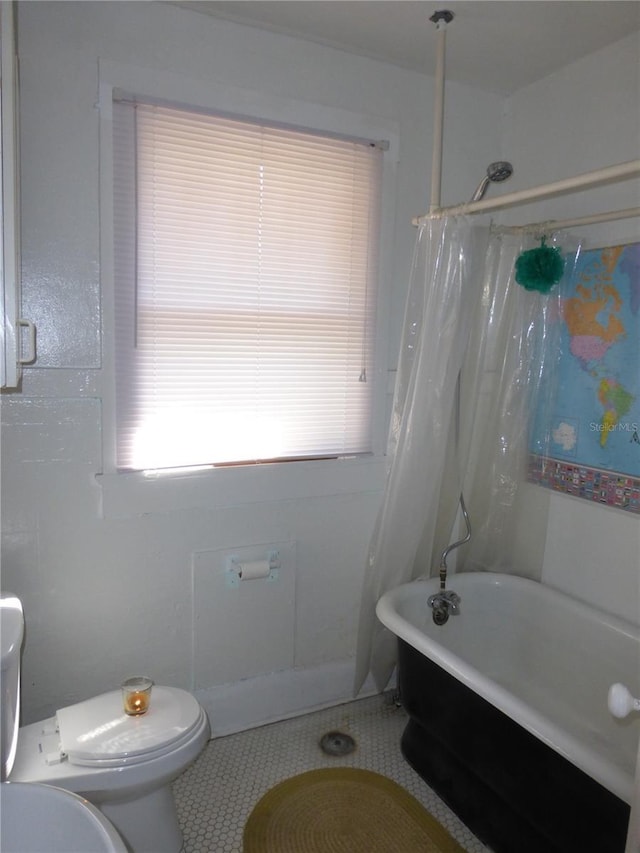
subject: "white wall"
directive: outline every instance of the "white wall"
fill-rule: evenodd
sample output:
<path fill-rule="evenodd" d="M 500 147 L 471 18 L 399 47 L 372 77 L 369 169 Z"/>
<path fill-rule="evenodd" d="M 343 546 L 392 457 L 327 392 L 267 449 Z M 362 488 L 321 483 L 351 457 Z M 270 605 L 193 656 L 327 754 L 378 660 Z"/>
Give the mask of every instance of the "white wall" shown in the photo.
<path fill-rule="evenodd" d="M 220 602 L 196 601 L 198 617 L 211 629 L 207 639 L 212 654 L 237 655 L 238 675 L 231 686 L 202 685 L 198 691 L 211 713 L 215 732 L 349 697 L 360 591 L 366 548 L 383 487 L 380 468 L 362 468 L 346 487 L 324 468 L 300 469 L 293 496 L 269 499 L 259 473 L 247 472 L 225 499 L 201 481 L 186 501 L 154 492 L 151 501 L 139 506 L 136 485 L 107 496 L 110 510 L 102 516 L 102 400 L 111 379 L 104 367 L 99 242 L 98 58 L 369 115 L 396 125 L 399 141 L 395 227 L 385 258 L 389 292 L 390 368 L 394 364 L 413 240 L 411 217 L 426 210 L 429 194 L 432 88 L 429 78 L 317 45 L 228 23 L 173 7 L 142 3 L 26 3 L 19 6 L 22 95 L 22 150 L 24 314 L 38 325 L 39 361 L 27 370 L 22 391 L 2 398 L 2 586 L 23 598 L 27 619 L 23 690 L 26 723 L 68 703 L 113 687 L 127 674 L 147 672 L 158 682 L 189 688 L 194 684 L 193 566 L 201 553 L 278 541 L 295 542 L 295 610 L 287 670 L 244 680 L 244 664 L 273 628 L 269 611 L 246 626 L 246 651 L 232 650 L 213 617 Z M 490 161 L 509 156 L 517 169 L 509 188 L 534 184 L 637 156 L 637 47 L 632 37 L 514 96 L 508 100 L 505 133 L 501 139 L 503 103 L 495 96 L 448 84 L 443 202 L 452 204 L 470 195 Z M 545 580 L 627 616 L 637 603 L 639 520 L 554 494 L 546 545 Z M 588 205 L 581 198 L 554 203 L 565 216 Z M 625 189 L 601 191 L 626 204 Z M 624 240 L 625 223 L 616 232 Z"/>
<path fill-rule="evenodd" d="M 98 60 L 129 65 L 367 115 L 396 126 L 399 141 L 394 228 L 383 258 L 389 295 L 390 367 L 394 364 L 414 235 L 410 217 L 426 210 L 429 196 L 432 84 L 429 78 L 317 45 L 208 18 L 195 12 L 149 3 L 26 3 L 19 5 L 19 47 L 21 67 L 23 238 L 23 312 L 38 328 L 38 363 L 26 370 L 22 391 L 2 398 L 2 586 L 23 598 L 27 622 L 23 683 L 24 722 L 35 720 L 66 704 L 116 686 L 125 675 L 148 672 L 156 681 L 192 689 L 197 675 L 194 654 L 194 616 L 207 653 L 238 661 L 233 685 L 198 684 L 198 693 L 211 713 L 214 731 L 222 731 L 349 697 L 361 581 L 367 546 L 382 488 L 382 466 L 361 466 L 345 485 L 330 465 L 303 466 L 273 498 L 263 470 L 240 472 L 227 491 L 200 478 L 187 494 L 163 491 L 162 483 L 124 483 L 106 496 L 96 477 L 102 472 L 103 399 L 112 379 L 103 364 L 103 346 L 111 331 L 103 322 L 100 262 Z M 229 640 L 216 617 L 222 602 L 192 594 L 203 555 L 272 541 L 295 544 L 295 606 L 292 631 L 283 655 L 290 662 L 280 674 L 244 679 L 259 647 L 270 642 L 277 617 L 266 607 L 243 625 L 241 649 Z M 450 204 L 470 195 L 489 162 L 499 156 L 502 101 L 495 96 L 452 84 L 447 87 L 446 146 L 443 201 Z"/>
<path fill-rule="evenodd" d="M 638 72 L 638 37 L 636 33 L 582 60 L 517 93 L 507 102 L 504 149 L 514 160 L 513 190 L 546 183 L 638 157 L 640 137 L 640 76 Z M 543 569 L 543 580 L 599 607 L 634 621 L 640 621 L 640 517 L 585 501 L 555 493 L 550 496 Z M 512 210 L 508 220 L 523 222 L 578 216 L 640 205 L 640 185 L 638 180 Z M 638 241 L 638 220 L 634 219 L 574 230 L 582 237 L 586 248 Z"/>

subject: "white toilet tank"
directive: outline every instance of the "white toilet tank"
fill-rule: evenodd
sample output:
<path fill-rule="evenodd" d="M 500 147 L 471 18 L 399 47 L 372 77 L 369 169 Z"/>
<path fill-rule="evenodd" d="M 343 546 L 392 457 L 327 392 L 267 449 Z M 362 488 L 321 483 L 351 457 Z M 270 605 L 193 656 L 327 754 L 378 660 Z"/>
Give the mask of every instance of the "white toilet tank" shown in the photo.
<path fill-rule="evenodd" d="M 14 761 L 18 736 L 20 709 L 20 672 L 21 648 L 24 632 L 24 618 L 22 604 L 18 598 L 8 593 L 0 593 L 1 679 L 0 711 L 1 725 L 1 782 L 7 781 Z"/>

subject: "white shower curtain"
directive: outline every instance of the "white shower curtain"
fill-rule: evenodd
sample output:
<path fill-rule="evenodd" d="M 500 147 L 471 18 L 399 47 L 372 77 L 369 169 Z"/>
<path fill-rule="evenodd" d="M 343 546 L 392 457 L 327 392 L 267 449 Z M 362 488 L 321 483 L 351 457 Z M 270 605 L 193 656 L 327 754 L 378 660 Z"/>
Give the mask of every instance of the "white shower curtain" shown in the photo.
<path fill-rule="evenodd" d="M 370 545 L 361 602 L 355 684 L 357 694 L 371 669 L 379 689 L 386 685 L 395 662 L 395 640 L 375 618 L 375 605 L 383 592 L 414 577 L 416 556 L 420 543 L 432 540 L 441 506 L 441 489 L 448 447 L 452 435 L 455 392 L 473 319 L 478 307 L 482 289 L 482 271 L 488 239 L 488 229 L 473 225 L 465 217 L 426 221 L 420 226 L 415 245 L 389 436 L 387 486 Z M 459 481 L 451 491 L 453 499 L 448 513 L 453 514 L 461 485 Z"/>
<path fill-rule="evenodd" d="M 415 246 L 389 436 L 387 485 L 369 548 L 360 611 L 354 692 L 358 693 L 370 671 L 380 691 L 386 686 L 395 664 L 396 640 L 375 618 L 375 606 L 382 593 L 402 583 L 437 572 L 441 550 L 451 541 L 460 493 L 463 488 L 473 527 L 472 541 L 455 554 L 459 568 L 513 571 L 512 550 L 519 485 L 526 477 L 528 423 L 532 409 L 551 397 L 558 346 L 560 307 L 559 288 L 548 295 L 523 290 L 514 280 L 514 262 L 522 250 L 536 245 L 535 237 L 501 235 L 462 216 L 422 223 Z M 542 551 L 528 573 L 540 576 Z M 537 523 L 544 524 L 545 496 Z"/>
<path fill-rule="evenodd" d="M 551 407 L 555 398 L 562 312 L 561 286 L 556 286 L 548 293 L 526 290 L 515 281 L 515 262 L 519 254 L 540 242 L 532 236 L 501 234 L 497 228 L 489 241 L 482 301 L 462 376 L 463 385 L 461 421 L 469 431 L 467 435 L 469 445 L 463 487 L 473 526 L 472 540 L 457 556 L 457 570 L 486 570 L 524 574 L 540 581 L 549 497 L 549 493 L 536 487 L 535 515 L 529 491 L 527 503 L 522 502 L 529 458 L 529 431 L 535 414 L 549 424 Z M 578 250 L 573 239 L 564 235 L 565 276 L 571 276 Z M 529 542 L 539 542 L 539 547 L 529 547 L 523 554 L 522 523 L 530 527 Z M 547 238 L 547 245 L 558 245 L 556 235 Z"/>

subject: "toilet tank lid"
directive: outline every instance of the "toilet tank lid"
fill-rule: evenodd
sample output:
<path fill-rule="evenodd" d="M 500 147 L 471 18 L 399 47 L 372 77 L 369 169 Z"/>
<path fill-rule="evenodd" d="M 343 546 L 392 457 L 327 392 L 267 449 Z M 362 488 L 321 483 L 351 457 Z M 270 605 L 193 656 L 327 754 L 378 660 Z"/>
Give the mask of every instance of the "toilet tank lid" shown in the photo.
<path fill-rule="evenodd" d="M 146 714 L 136 717 L 126 715 L 123 710 L 121 690 L 115 690 L 58 710 L 56 714 L 59 730 L 61 752 L 66 755 L 70 763 L 110 765 L 114 763 L 127 764 L 153 757 L 178 746 L 180 742 L 186 739 L 201 720 L 204 713 L 198 702 L 191 694 L 177 688 L 155 686 L 153 690 L 149 709 Z"/>

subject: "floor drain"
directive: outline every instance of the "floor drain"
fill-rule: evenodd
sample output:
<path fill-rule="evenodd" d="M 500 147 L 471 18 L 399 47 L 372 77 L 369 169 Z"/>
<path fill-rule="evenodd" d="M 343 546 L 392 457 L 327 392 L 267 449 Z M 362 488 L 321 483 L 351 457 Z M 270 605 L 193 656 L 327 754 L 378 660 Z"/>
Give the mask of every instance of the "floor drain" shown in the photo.
<path fill-rule="evenodd" d="M 320 746 L 323 752 L 329 755 L 336 756 L 343 756 L 353 752 L 356 748 L 356 742 L 350 735 L 337 731 L 330 731 L 323 736 L 320 741 Z"/>

